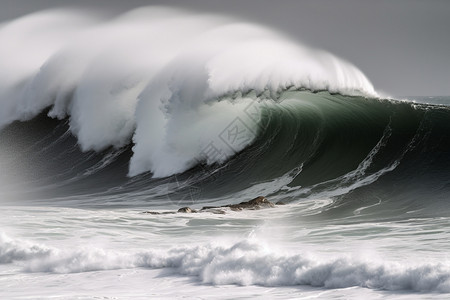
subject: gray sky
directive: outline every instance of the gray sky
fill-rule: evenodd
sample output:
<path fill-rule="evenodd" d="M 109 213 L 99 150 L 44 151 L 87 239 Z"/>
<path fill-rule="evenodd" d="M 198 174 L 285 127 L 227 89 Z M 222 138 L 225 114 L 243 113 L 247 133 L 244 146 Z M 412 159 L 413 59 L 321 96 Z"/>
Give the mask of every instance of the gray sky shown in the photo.
<path fill-rule="evenodd" d="M 450 1 L 444 0 L 229 0 L 158 0 L 152 1 L 136 0 L 80 1 L 66 0 L 0 0 L 0 23 L 31 12 L 52 7 L 71 6 L 96 7 L 104 11 L 111 11 L 115 13 L 144 5 L 161 4 L 233 16 L 240 19 L 256 22 L 279 30 L 302 42 L 328 51 L 351 62 L 361 69 L 372 82 L 377 90 L 396 96 L 419 95 L 450 95 Z"/>

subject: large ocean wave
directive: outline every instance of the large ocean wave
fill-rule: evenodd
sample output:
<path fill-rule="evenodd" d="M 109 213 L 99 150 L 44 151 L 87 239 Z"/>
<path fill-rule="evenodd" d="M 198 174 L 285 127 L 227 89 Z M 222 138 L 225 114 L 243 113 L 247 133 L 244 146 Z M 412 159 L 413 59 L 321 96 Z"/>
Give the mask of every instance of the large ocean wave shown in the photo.
<path fill-rule="evenodd" d="M 426 208 L 442 214 L 448 193 L 450 164 L 448 160 L 450 112 L 447 106 L 416 103 L 379 98 L 367 78 L 356 67 L 328 53 L 303 46 L 278 33 L 258 25 L 244 23 L 218 16 L 193 14 L 189 12 L 159 7 L 137 9 L 111 19 L 90 15 L 77 11 L 54 10 L 37 13 L 14 20 L 0 28 L 2 74 L 0 78 L 0 143 L 3 149 L 0 158 L 5 173 L 0 178 L 3 193 L 10 191 L 16 196 L 36 201 L 78 195 L 77 203 L 128 205 L 154 203 L 214 202 L 247 200 L 260 195 L 287 202 L 303 199 L 334 199 L 334 205 L 343 210 L 361 207 L 378 207 L 381 198 L 386 217 L 398 211 L 418 211 L 425 206 L 423 199 L 433 199 Z M 12 52 L 18 59 L 10 60 Z"/>

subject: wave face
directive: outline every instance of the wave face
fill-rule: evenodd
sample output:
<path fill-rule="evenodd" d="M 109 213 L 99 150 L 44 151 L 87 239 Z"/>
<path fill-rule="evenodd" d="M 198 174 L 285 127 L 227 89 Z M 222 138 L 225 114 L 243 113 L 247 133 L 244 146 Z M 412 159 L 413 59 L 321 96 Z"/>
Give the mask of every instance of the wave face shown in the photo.
<path fill-rule="evenodd" d="M 450 164 L 447 158 L 450 144 L 450 112 L 448 106 L 442 106 L 333 94 L 326 92 L 313 93 L 309 91 L 286 90 L 276 94 L 257 94 L 253 91 L 246 94 L 225 96 L 217 102 L 223 106 L 222 112 L 236 107 L 233 101 L 242 101 L 247 105 L 241 110 L 242 118 L 231 113 L 232 119 L 202 151 L 202 156 L 194 166 L 185 172 L 162 178 L 150 172 L 129 177 L 129 165 L 135 155 L 133 144 L 119 148 L 111 147 L 102 151 L 81 151 L 77 138 L 70 133 L 70 119 L 59 120 L 49 119 L 44 113 L 29 122 L 17 122 L 2 130 L 1 146 L 9 156 L 4 159 L 5 167 L 17 173 L 12 175 L 23 180 L 8 185 L 27 198 L 36 198 L 38 194 L 44 199 L 74 195 L 86 195 L 86 204 L 147 205 L 151 200 L 154 205 L 206 203 L 245 200 L 257 195 L 264 195 L 275 201 L 294 202 L 300 199 L 334 199 L 332 213 L 360 212 L 365 207 L 364 213 L 369 215 L 373 212 L 388 218 L 403 213 L 446 214 Z M 207 128 L 192 126 L 185 129 L 189 136 L 175 136 L 180 142 L 193 143 L 202 138 L 208 143 Z M 83 197 L 78 197 L 77 203 L 81 204 Z M 230 152 L 220 151 L 227 146 Z M 89 200 L 94 193 L 96 201 Z"/>

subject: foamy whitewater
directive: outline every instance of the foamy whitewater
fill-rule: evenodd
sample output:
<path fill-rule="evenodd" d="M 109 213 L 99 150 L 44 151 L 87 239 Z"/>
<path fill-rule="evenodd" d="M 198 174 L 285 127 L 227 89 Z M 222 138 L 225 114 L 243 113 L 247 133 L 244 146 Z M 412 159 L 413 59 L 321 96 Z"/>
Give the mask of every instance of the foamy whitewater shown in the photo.
<path fill-rule="evenodd" d="M 270 299 L 314 298 L 324 299 L 379 298 L 408 299 L 447 298 L 450 291 L 449 229 L 450 161 L 450 97 L 417 97 L 396 100 L 380 98 L 365 75 L 352 64 L 324 51 L 307 47 L 270 28 L 223 16 L 203 14 L 163 7 L 144 7 L 113 17 L 76 10 L 49 10 L 27 15 L 0 26 L 0 188 L 0 299 L 171 299 L 184 298 L 207 299 L 265 298 Z M 262 210 L 164 214 L 185 207 L 219 206 L 247 201 L 260 195 L 285 204 Z"/>

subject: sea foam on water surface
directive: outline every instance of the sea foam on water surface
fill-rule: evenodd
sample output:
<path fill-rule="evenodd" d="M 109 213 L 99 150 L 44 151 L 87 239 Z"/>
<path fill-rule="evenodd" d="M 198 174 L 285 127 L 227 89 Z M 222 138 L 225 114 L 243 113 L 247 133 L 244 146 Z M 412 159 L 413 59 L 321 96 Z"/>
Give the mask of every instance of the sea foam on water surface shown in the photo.
<path fill-rule="evenodd" d="M 395 291 L 399 290 L 419 292 L 450 292 L 450 266 L 444 263 L 422 264 L 406 264 L 383 262 L 346 256 L 336 256 L 326 257 L 306 251 L 298 254 L 284 254 L 272 251 L 267 244 L 254 238 L 223 244 L 210 243 L 193 246 L 180 246 L 169 249 L 153 249 L 126 251 L 111 250 L 91 247 L 84 247 L 70 250 L 53 248 L 13 239 L 4 234 L 0 235 L 0 260 L 1 264 L 19 263 L 25 272 L 72 273 L 135 268 L 148 268 L 152 269 L 171 268 L 175 274 L 197 277 L 203 284 L 228 285 L 290 286 L 301 285 L 333 289 L 358 286 L 371 289 Z"/>

